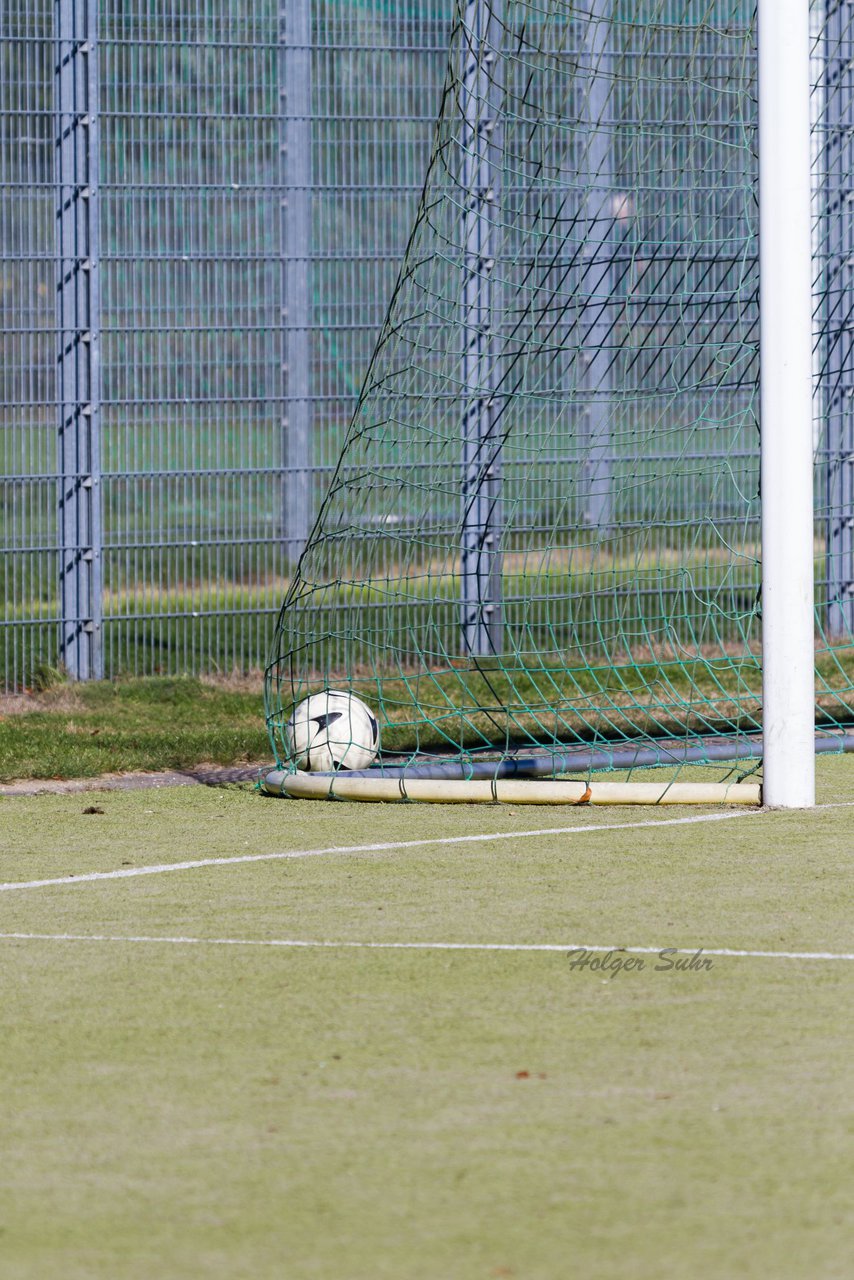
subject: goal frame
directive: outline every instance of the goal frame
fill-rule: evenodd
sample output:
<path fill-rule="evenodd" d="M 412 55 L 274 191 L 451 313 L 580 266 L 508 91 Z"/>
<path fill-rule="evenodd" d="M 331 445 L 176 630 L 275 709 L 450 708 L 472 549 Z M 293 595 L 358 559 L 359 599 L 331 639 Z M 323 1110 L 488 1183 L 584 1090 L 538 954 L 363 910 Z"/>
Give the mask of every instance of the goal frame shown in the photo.
<path fill-rule="evenodd" d="M 809 0 L 757 0 L 759 222 L 759 362 L 761 534 L 762 734 L 763 780 L 761 801 L 772 808 L 809 808 L 815 804 L 815 597 L 813 463 L 813 193 L 811 119 L 811 37 Z M 498 498 L 492 484 L 500 465 L 491 416 L 496 395 L 488 370 L 490 353 L 482 314 L 492 288 L 490 155 L 498 125 L 484 72 L 483 36 L 492 15 L 489 0 L 465 0 L 466 29 L 474 34 L 462 81 L 463 127 L 471 157 L 463 171 L 465 189 L 473 193 L 465 205 L 463 303 L 466 479 L 462 546 L 463 632 L 469 654 L 490 654 L 500 597 L 494 586 L 495 528 Z M 452 777 L 440 763 L 432 776 L 392 778 L 379 768 L 375 777 L 318 776 L 311 783 L 278 770 L 268 778 L 268 789 L 277 794 L 375 799 L 497 800 L 498 771 L 493 779 Z M 543 803 L 593 803 L 591 786 L 609 797 L 614 784 L 527 783 L 504 787 L 509 803 L 538 803 L 516 797 L 517 787 L 553 797 Z M 673 803 L 678 792 L 686 803 L 709 803 L 711 794 L 693 794 L 689 784 L 669 785 L 667 802 L 659 796 L 650 803 Z M 759 791 L 752 784 L 743 792 L 742 802 L 758 802 Z M 603 0 L 591 0 L 591 14 L 601 20 Z M 733 788 L 723 785 L 718 800 L 730 798 Z M 662 791 L 660 784 L 649 784 L 649 796 Z M 581 788 L 577 799 L 569 798 L 572 784 Z"/>
<path fill-rule="evenodd" d="M 763 802 L 774 808 L 806 808 L 815 804 L 815 658 L 812 367 L 813 327 L 812 279 L 809 0 L 758 0 L 759 145 L 760 371 L 760 481 L 761 485 Z"/>

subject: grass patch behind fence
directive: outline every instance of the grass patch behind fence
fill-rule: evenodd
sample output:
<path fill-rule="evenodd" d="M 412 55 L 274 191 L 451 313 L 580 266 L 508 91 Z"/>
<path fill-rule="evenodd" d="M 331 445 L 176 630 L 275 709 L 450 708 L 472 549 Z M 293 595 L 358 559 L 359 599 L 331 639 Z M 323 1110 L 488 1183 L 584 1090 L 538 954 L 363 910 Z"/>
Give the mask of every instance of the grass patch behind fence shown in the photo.
<path fill-rule="evenodd" d="M 692 666 L 646 658 L 631 674 L 584 667 L 529 671 L 452 670 L 439 674 L 428 672 L 383 682 L 384 747 L 392 752 L 431 751 L 461 744 L 472 750 L 504 738 L 511 743 L 590 740 L 589 723 L 598 716 L 600 741 L 628 735 L 662 736 L 683 731 L 687 717 L 694 716 L 696 731 L 707 733 L 737 726 L 746 731 L 760 724 L 761 673 L 757 657 L 711 664 L 699 660 Z M 261 674 L 217 680 L 189 676 L 140 678 L 72 686 L 45 666 L 38 672 L 40 692 L 0 697 L 0 780 L 94 777 L 111 772 L 181 769 L 205 763 L 232 764 L 273 759 L 264 721 Z M 828 729 L 854 721 L 854 652 L 820 654 L 817 665 L 817 725 Z M 380 705 L 378 683 L 359 679 L 352 687 L 377 709 Z M 699 709 L 705 695 L 717 698 L 720 719 L 714 721 Z M 282 718 L 290 712 L 290 702 L 284 701 Z"/>
<path fill-rule="evenodd" d="M 88 778 L 111 772 L 177 770 L 208 762 L 223 764 L 270 759 L 270 749 L 263 721 L 260 678 L 237 687 L 207 683 L 195 677 L 142 679 L 71 686 L 61 685 L 35 696 L 0 699 L 0 779 Z"/>

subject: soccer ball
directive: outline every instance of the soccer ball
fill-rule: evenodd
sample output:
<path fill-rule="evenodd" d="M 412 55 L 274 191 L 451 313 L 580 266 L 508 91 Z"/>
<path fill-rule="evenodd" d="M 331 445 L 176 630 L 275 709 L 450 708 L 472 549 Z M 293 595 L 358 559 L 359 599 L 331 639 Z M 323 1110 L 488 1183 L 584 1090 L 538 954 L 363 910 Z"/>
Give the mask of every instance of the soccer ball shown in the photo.
<path fill-rule="evenodd" d="M 296 706 L 285 726 L 286 739 L 297 768 L 305 771 L 326 772 L 334 770 L 354 770 L 367 768 L 376 758 L 379 748 L 379 728 L 377 720 L 370 708 L 355 695 L 342 691 L 326 690 L 304 700 Z"/>

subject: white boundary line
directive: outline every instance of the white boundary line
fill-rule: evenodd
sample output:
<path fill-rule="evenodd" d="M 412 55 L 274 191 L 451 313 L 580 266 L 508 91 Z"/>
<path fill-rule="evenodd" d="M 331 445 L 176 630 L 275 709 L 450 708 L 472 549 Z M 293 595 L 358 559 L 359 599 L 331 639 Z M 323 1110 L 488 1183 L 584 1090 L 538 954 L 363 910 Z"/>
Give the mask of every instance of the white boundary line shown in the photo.
<path fill-rule="evenodd" d="M 608 946 L 573 943 L 538 944 L 423 942 L 336 940 L 210 938 L 187 936 L 106 935 L 54 934 L 9 932 L 0 934 L 0 940 L 133 944 L 152 944 L 291 949 L 349 949 L 382 950 L 542 953 L 567 953 L 581 951 L 593 954 L 614 955 L 648 955 L 689 956 L 807 961 L 854 961 L 854 952 L 809 952 L 711 948 L 703 946 L 675 948 L 668 946 Z"/>
<path fill-rule="evenodd" d="M 768 816 L 763 808 L 737 811 L 648 821 L 537 829 L 525 831 L 482 833 L 459 836 L 311 849 L 197 859 L 178 862 L 17 882 L 0 883 L 0 893 L 20 890 L 88 883 L 170 873 L 216 866 L 339 855 L 368 854 L 434 846 L 447 846 L 494 841 L 510 841 L 560 835 L 574 836 L 625 830 L 652 829 Z M 854 807 L 854 801 L 823 804 L 814 807 L 819 811 Z"/>
<path fill-rule="evenodd" d="M 132 878 L 218 866 L 268 861 L 298 859 L 334 855 L 368 854 L 434 846 L 445 846 L 494 841 L 509 841 L 559 835 L 576 836 L 600 832 L 677 826 L 757 817 L 763 811 L 756 809 L 650 821 L 539 829 L 524 831 L 480 833 L 470 835 L 323 848 L 187 860 L 179 862 L 18 882 L 0 883 L 0 892 Z"/>

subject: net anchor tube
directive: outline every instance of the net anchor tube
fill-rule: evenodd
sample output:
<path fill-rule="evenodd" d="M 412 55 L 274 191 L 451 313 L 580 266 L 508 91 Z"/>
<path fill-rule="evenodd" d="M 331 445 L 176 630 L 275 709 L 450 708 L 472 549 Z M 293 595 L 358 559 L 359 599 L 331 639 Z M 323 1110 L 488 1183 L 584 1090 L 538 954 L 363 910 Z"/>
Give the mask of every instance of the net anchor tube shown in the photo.
<path fill-rule="evenodd" d="M 500 779 L 483 780 L 441 779 L 408 779 L 353 777 L 344 772 L 333 775 L 301 773 L 269 775 L 264 787 L 273 794 L 305 799 L 328 799 L 355 802 L 388 802 L 545 805 L 589 806 L 610 805 L 632 805 L 655 806 L 731 804 L 757 806 L 761 803 L 761 789 L 758 783 L 589 782 Z"/>

